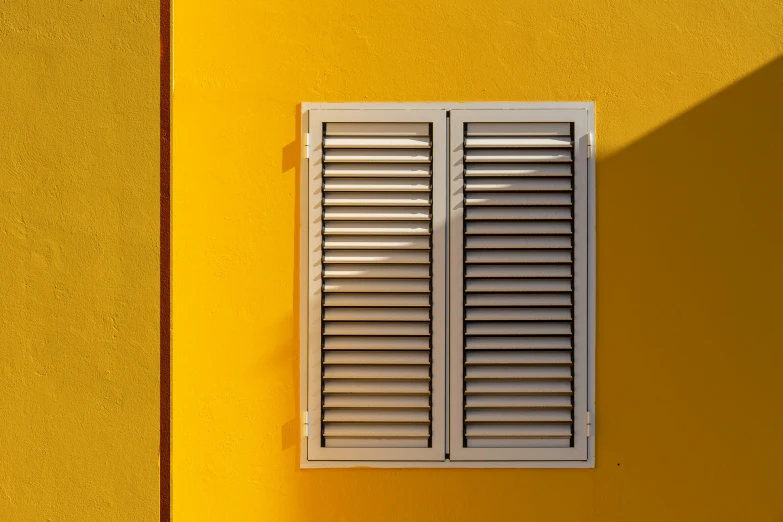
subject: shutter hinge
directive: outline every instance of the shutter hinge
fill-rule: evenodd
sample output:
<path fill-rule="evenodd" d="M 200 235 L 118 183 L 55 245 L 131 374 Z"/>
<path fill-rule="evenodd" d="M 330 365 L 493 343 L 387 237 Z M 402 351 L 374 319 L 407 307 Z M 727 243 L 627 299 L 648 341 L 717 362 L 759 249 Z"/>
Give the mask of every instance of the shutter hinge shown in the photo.
<path fill-rule="evenodd" d="M 591 132 L 587 134 L 587 159 L 591 158 L 592 154 L 593 142 L 593 136 Z"/>
<path fill-rule="evenodd" d="M 307 132 L 305 138 L 305 158 L 309 160 L 310 142 L 310 136 L 309 132 Z"/>
<path fill-rule="evenodd" d="M 591 435 L 591 425 L 592 427 L 591 420 L 591 416 L 590 411 L 586 412 L 586 436 L 589 438 Z"/>
<path fill-rule="evenodd" d="M 304 413 L 304 435 L 305 437 L 309 437 L 309 412 L 307 411 L 305 412 Z"/>

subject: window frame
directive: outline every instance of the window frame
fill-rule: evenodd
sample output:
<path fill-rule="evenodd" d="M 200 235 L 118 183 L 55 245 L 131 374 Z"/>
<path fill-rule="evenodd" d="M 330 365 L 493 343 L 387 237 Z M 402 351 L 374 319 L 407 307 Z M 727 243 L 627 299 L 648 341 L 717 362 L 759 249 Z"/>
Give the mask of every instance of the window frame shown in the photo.
<path fill-rule="evenodd" d="M 595 332 L 596 275 L 595 270 L 596 249 L 595 242 L 595 158 L 596 154 L 595 133 L 595 108 L 593 102 L 484 102 L 464 103 L 434 102 L 430 103 L 302 103 L 299 109 L 300 151 L 300 171 L 297 179 L 299 230 L 298 275 L 300 359 L 299 364 L 299 393 L 297 400 L 301 414 L 299 443 L 300 449 L 299 468 L 350 468 L 354 467 L 399 468 L 595 468 Z M 574 139 L 588 140 L 587 169 L 587 348 L 587 411 L 581 414 L 588 424 L 587 453 L 585 460 L 388 460 L 309 460 L 308 455 L 307 416 L 309 344 L 309 309 L 310 293 L 308 284 L 310 239 L 309 228 L 309 190 L 305 190 L 310 184 L 310 158 L 314 143 L 307 143 L 311 110 L 363 110 L 374 111 L 411 109 L 448 111 L 457 110 L 586 110 L 587 134 Z M 449 380 L 447 371 L 446 382 L 446 429 L 450 431 Z M 446 327 L 446 354 L 451 351 L 449 326 Z M 445 456 L 449 457 L 448 442 Z M 451 265 L 447 257 L 446 266 Z M 451 163 L 450 153 L 447 163 Z"/>

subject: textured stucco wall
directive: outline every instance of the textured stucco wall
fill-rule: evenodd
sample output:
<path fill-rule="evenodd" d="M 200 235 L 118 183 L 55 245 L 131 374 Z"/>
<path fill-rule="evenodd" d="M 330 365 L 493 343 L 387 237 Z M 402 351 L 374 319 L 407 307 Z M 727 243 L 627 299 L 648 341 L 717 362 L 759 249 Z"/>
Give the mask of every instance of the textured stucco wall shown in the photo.
<path fill-rule="evenodd" d="M 783 208 L 778 201 L 783 184 L 777 153 L 782 139 L 783 5 L 779 0 L 571 1 L 454 0 L 449 2 L 316 0 L 311 2 L 239 0 L 228 2 L 193 1 L 174 5 L 173 184 L 173 496 L 175 521 L 478 521 L 782 521 L 783 517 L 783 345 L 779 333 Z M 597 468 L 589 470 L 298 470 L 296 245 L 297 103 L 304 101 L 595 100 L 597 109 L 598 169 L 598 267 Z"/>
<path fill-rule="evenodd" d="M 0 355 L 0 520 L 6 522 L 49 521 L 158 521 L 158 207 L 158 92 L 159 50 L 158 1 L 128 1 L 0 0 Z"/>

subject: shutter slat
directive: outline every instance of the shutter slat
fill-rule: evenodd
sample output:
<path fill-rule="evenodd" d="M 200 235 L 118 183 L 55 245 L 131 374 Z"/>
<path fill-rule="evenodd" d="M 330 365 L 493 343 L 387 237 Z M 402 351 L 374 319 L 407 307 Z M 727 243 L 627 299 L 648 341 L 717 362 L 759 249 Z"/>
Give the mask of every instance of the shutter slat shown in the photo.
<path fill-rule="evenodd" d="M 428 123 L 412 122 L 328 122 L 325 127 L 326 131 L 325 136 L 422 136 L 430 138 L 430 126 Z"/>
<path fill-rule="evenodd" d="M 513 307 L 518 306 L 568 306 L 572 305 L 572 295 L 567 293 L 541 294 L 514 293 L 507 294 L 489 293 L 485 294 L 469 293 L 465 295 L 465 304 L 469 307 L 490 306 L 494 307 L 507 306 Z"/>
<path fill-rule="evenodd" d="M 428 411 L 430 407 L 430 400 L 428 396 L 424 395 L 389 395 L 385 396 L 369 395 L 344 395 L 326 394 L 323 403 L 324 408 L 392 408 L 423 409 Z"/>
<path fill-rule="evenodd" d="M 528 350 L 551 349 L 572 349 L 572 341 L 570 337 L 489 337 L 472 336 L 466 340 L 466 350 Z"/>
<path fill-rule="evenodd" d="M 484 265 L 470 265 L 465 268 L 465 277 L 470 278 L 528 278 L 532 277 L 543 278 L 565 278 L 572 277 L 572 268 L 570 264 L 540 265 L 517 265 L 509 264 L 497 265 L 488 264 Z"/>
<path fill-rule="evenodd" d="M 475 322 L 471 321 L 466 323 L 465 327 L 466 335 L 499 335 L 503 336 L 510 335 L 567 335 L 572 333 L 572 322 L 518 322 L 514 321 L 502 322 Z"/>
<path fill-rule="evenodd" d="M 369 237 L 345 236 L 324 236 L 324 250 L 337 249 L 371 249 L 430 250 L 430 239 L 425 236 L 416 237 L 416 236 L 403 237 L 391 236 Z"/>
<path fill-rule="evenodd" d="M 430 269 L 428 265 L 408 264 L 393 265 L 391 264 L 325 264 L 323 271 L 324 277 L 333 278 L 414 278 L 419 279 L 424 278 L 429 279 L 430 275 Z"/>
<path fill-rule="evenodd" d="M 420 280 L 414 279 L 338 279 L 324 279 L 324 292 L 345 292 L 352 293 L 375 292 L 392 292 L 409 293 L 416 292 L 427 293 L 430 291 L 429 280 L 425 279 Z"/>
<path fill-rule="evenodd" d="M 421 336 L 430 334 L 430 327 L 429 322 L 424 323 L 414 322 L 341 322 L 323 321 L 323 328 L 324 335 L 336 335 L 345 336 L 354 335 L 361 336 L 378 335 L 401 336 Z"/>
<path fill-rule="evenodd" d="M 365 320 L 372 321 L 430 321 L 430 311 L 426 308 L 349 308 L 345 307 L 331 308 L 327 306 L 324 309 L 323 319 L 327 321 L 361 321 Z"/>
<path fill-rule="evenodd" d="M 429 264 L 430 258 L 428 251 L 388 251 L 366 250 L 327 250 L 324 254 L 324 262 L 328 264 L 330 263 L 363 264 Z"/>
<path fill-rule="evenodd" d="M 357 336 L 353 337 L 341 336 L 325 336 L 323 342 L 323 350 L 429 350 L 430 346 L 430 340 L 428 336 L 416 337 L 399 337 L 383 336 L 379 335 L 375 336 Z"/>
<path fill-rule="evenodd" d="M 543 163 L 555 162 L 562 163 L 569 163 L 573 160 L 571 150 L 565 149 L 552 148 L 548 149 L 466 149 L 464 160 L 469 163 L 474 162 L 488 163 L 491 162 L 520 162 Z"/>
<path fill-rule="evenodd" d="M 476 136 L 465 138 L 465 147 L 469 149 L 472 148 L 567 148 L 571 146 L 571 140 L 570 136 L 547 137 L 535 136 L 526 137 L 518 136 Z"/>
<path fill-rule="evenodd" d="M 331 448 L 425 448 L 429 447 L 429 437 L 413 438 L 363 438 L 341 437 L 336 438 L 332 437 L 324 437 L 324 447 Z"/>
<path fill-rule="evenodd" d="M 324 423 L 323 428 L 323 435 L 326 437 L 427 437 L 430 433 L 430 428 L 428 424 L 377 423 L 379 424 L 363 423 Z"/>
<path fill-rule="evenodd" d="M 323 196 L 323 204 L 326 206 L 359 206 L 363 207 L 384 206 L 399 206 L 418 207 L 430 205 L 430 199 L 428 195 L 414 192 L 379 192 L 326 192 Z"/>
<path fill-rule="evenodd" d="M 323 364 L 328 365 L 339 365 L 343 364 L 347 365 L 370 364 L 393 364 L 400 365 L 404 364 L 419 365 L 430 365 L 430 355 L 429 351 L 325 351 L 323 360 Z"/>
<path fill-rule="evenodd" d="M 466 292 L 568 292 L 572 291 L 572 281 L 569 279 L 523 279 L 471 279 L 467 280 L 465 287 Z"/>
<path fill-rule="evenodd" d="M 429 367 L 425 367 L 413 365 L 325 365 L 323 373 L 324 379 L 383 379 L 406 380 L 429 380 L 430 376 Z"/>
<path fill-rule="evenodd" d="M 523 445 L 526 448 L 567 448 L 571 447 L 571 442 L 569 438 L 551 438 L 545 439 L 528 437 L 523 439 L 515 438 L 507 438 L 473 437 L 467 439 L 467 448 L 518 448 Z"/>
<path fill-rule="evenodd" d="M 323 305 L 326 307 L 337 307 L 341 306 L 360 307 L 374 307 L 395 306 L 418 307 L 430 307 L 431 302 L 429 294 L 406 294 L 402 293 L 394 294 L 389 293 L 383 294 L 361 293 L 331 293 L 323 295 Z"/>
<path fill-rule="evenodd" d="M 466 136 L 567 136 L 570 138 L 571 134 L 571 127 L 570 123 L 564 122 L 472 122 L 467 124 Z"/>
<path fill-rule="evenodd" d="M 333 163 L 324 165 L 323 172 L 324 178 L 339 177 L 374 177 L 393 178 L 432 177 L 429 163 L 415 164 L 397 164 L 393 163 L 387 164 L 346 164 Z"/>
<path fill-rule="evenodd" d="M 511 365 L 572 365 L 572 356 L 570 351 L 563 350 L 561 351 L 527 351 L 523 352 L 507 351 L 467 351 L 465 355 L 465 365 L 471 365 L 498 364 Z"/>
<path fill-rule="evenodd" d="M 387 163 L 391 162 L 400 163 L 424 163 L 429 162 L 431 158 L 429 149 L 351 149 L 344 148 L 340 149 L 324 149 L 323 160 L 326 163 Z M 543 159 L 539 161 L 548 161 Z"/>
<path fill-rule="evenodd" d="M 387 423 L 393 422 L 416 423 L 430 423 L 430 417 L 429 412 L 425 410 L 385 409 L 330 409 L 324 411 L 323 422 Z"/>
<path fill-rule="evenodd" d="M 504 437 L 530 437 L 534 438 L 551 437 L 571 437 L 572 431 L 570 424 L 564 424 L 532 423 L 530 424 L 472 424 L 466 426 L 466 436 L 471 437 L 491 437 L 495 438 Z"/>
<path fill-rule="evenodd" d="M 529 422 L 564 423 L 568 423 L 572 422 L 572 415 L 570 410 L 560 409 L 541 409 L 523 410 L 519 409 L 503 410 L 496 409 L 480 410 L 471 409 L 467 411 L 465 421 L 469 423 L 485 422 L 492 423 Z"/>
<path fill-rule="evenodd" d="M 329 192 L 367 192 L 371 191 L 388 192 L 429 192 L 431 189 L 430 181 L 426 179 L 384 178 L 373 179 L 371 178 L 326 178 L 323 186 L 323 190 Z"/>
<path fill-rule="evenodd" d="M 323 218 L 328 221 L 343 220 L 367 221 L 374 220 L 415 221 L 429 221 L 431 217 L 428 209 L 420 207 L 381 207 L 377 208 L 367 207 L 325 207 Z"/>
<path fill-rule="evenodd" d="M 495 306 L 497 307 L 466 308 L 465 315 L 465 320 L 479 320 L 486 321 L 493 320 L 497 321 L 502 320 L 551 320 L 566 321 L 572 319 L 572 312 L 570 307 L 566 308 L 544 308 L 522 307 L 511 307 Z"/>
<path fill-rule="evenodd" d="M 465 379 L 469 380 L 492 379 L 560 379 L 571 380 L 571 368 L 566 366 L 544 366 L 540 365 L 522 366 L 509 366 L 480 365 L 476 366 L 466 366 Z"/>
<path fill-rule="evenodd" d="M 544 163 L 537 165 L 534 163 L 489 163 L 485 164 L 477 163 L 470 163 L 465 166 L 465 178 L 508 176 L 525 177 L 546 177 L 550 176 L 559 177 L 572 177 L 571 166 L 567 163 Z"/>
<path fill-rule="evenodd" d="M 430 140 L 428 136 L 423 137 L 411 136 L 337 136 L 331 137 L 327 135 L 324 139 L 324 147 L 329 148 L 370 149 L 405 149 L 430 148 Z M 542 147 L 549 145 L 540 145 Z"/>
<path fill-rule="evenodd" d="M 465 392 L 467 395 L 490 394 L 506 395 L 525 394 L 549 394 L 572 395 L 572 385 L 571 381 L 565 380 L 555 380 L 551 381 L 541 380 L 513 380 L 509 381 L 491 380 L 465 381 Z"/>
<path fill-rule="evenodd" d="M 506 192 L 547 191 L 551 191 L 555 192 L 560 191 L 568 192 L 572 191 L 572 183 L 570 179 L 566 178 L 561 179 L 555 178 L 468 178 L 465 183 L 464 188 L 465 192 Z"/>
<path fill-rule="evenodd" d="M 464 200 L 466 206 L 511 206 L 522 205 L 545 206 L 570 206 L 572 202 L 571 194 L 566 192 L 544 192 L 540 193 L 528 192 L 474 192 L 466 194 Z"/>
<path fill-rule="evenodd" d="M 480 250 L 468 250 L 465 255 L 465 263 L 471 264 L 484 263 L 494 263 L 498 264 L 515 263 L 572 263 L 572 252 L 569 250 L 491 250 L 484 251 Z"/>
<path fill-rule="evenodd" d="M 417 222 L 393 221 L 389 222 L 377 221 L 326 221 L 324 224 L 324 233 L 335 235 L 362 235 L 367 236 L 390 235 L 430 235 L 429 222 Z"/>
<path fill-rule="evenodd" d="M 571 222 L 565 221 L 516 221 L 512 222 L 492 221 L 485 222 L 467 222 L 465 226 L 465 233 L 469 235 L 500 235 L 505 234 L 509 235 L 516 234 L 520 235 L 527 234 L 535 235 L 539 234 L 543 235 L 546 234 L 555 235 L 559 234 L 568 235 L 572 234 Z"/>
<path fill-rule="evenodd" d="M 466 409 L 490 409 L 549 408 L 547 409 L 556 408 L 566 409 L 570 411 L 572 407 L 571 397 L 564 395 L 554 395 L 550 396 L 542 395 L 475 395 L 466 397 L 465 405 Z"/>
<path fill-rule="evenodd" d="M 497 236 L 489 237 L 475 236 L 465 238 L 465 247 L 469 249 L 475 248 L 482 249 L 569 249 L 573 247 L 571 237 L 547 236 Z"/>
<path fill-rule="evenodd" d="M 509 206 L 487 207 L 476 206 L 465 209 L 465 220 L 469 221 L 476 220 L 572 220 L 572 209 L 569 207 L 513 207 Z"/>
<path fill-rule="evenodd" d="M 405 381 L 401 380 L 378 380 L 338 379 L 324 379 L 323 384 L 323 393 L 340 393 L 375 394 L 384 395 L 391 394 L 430 395 L 430 383 L 426 380 Z"/>

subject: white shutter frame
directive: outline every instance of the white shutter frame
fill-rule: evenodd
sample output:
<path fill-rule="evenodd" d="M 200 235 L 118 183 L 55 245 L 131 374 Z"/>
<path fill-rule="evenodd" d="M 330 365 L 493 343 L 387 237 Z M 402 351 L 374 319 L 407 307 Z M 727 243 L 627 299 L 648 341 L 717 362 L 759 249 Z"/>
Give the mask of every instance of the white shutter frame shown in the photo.
<path fill-rule="evenodd" d="M 453 110 L 450 114 L 450 185 L 449 189 L 450 227 L 450 335 L 449 339 L 450 361 L 449 377 L 450 397 L 450 456 L 452 461 L 588 461 L 587 419 L 589 385 L 588 380 L 588 293 L 589 274 L 588 223 L 588 159 L 587 155 L 588 111 L 581 109 L 551 109 L 491 110 L 479 109 L 475 110 Z M 463 234 L 465 194 L 464 186 L 465 152 L 465 123 L 492 123 L 513 122 L 568 122 L 574 125 L 573 161 L 574 165 L 574 254 L 573 387 L 573 448 L 529 448 L 515 447 L 493 448 L 465 448 L 464 375 L 463 335 L 464 269 L 465 238 Z"/>
<path fill-rule="evenodd" d="M 299 429 L 299 465 L 301 469 L 367 467 L 392 469 L 396 468 L 469 469 L 496 468 L 593 468 L 595 464 L 596 411 L 595 406 L 595 340 L 596 250 L 595 246 L 596 200 L 595 188 L 596 172 L 595 106 L 593 102 L 402 102 L 398 103 L 354 102 L 343 103 L 303 102 L 300 106 L 297 129 L 301 151 L 296 183 L 298 196 L 297 210 L 299 239 L 297 284 L 299 327 L 299 392 L 296 406 Z M 339 111 L 433 111 L 445 114 L 464 110 L 499 111 L 519 110 L 532 111 L 555 110 L 582 111 L 587 113 L 587 130 L 590 134 L 590 153 L 587 160 L 588 198 L 588 335 L 587 425 L 588 423 L 587 460 L 457 460 L 448 454 L 434 460 L 410 460 L 406 455 L 394 460 L 378 460 L 371 457 L 361 460 L 318 460 L 308 453 L 309 440 L 315 435 L 312 411 L 308 411 L 309 396 L 312 390 L 308 376 L 310 362 L 308 328 L 311 318 L 310 310 L 309 235 L 310 217 L 313 211 L 309 207 L 310 193 L 309 188 L 310 154 L 318 145 L 310 134 L 311 115 L 318 111 Z M 415 164 L 401 164 L 390 171 L 381 163 L 371 170 L 357 164 L 345 163 L 327 176 L 346 178 L 350 177 L 371 178 L 396 174 L 411 178 L 428 176 L 428 172 L 415 170 Z M 473 177 L 521 176 L 558 176 L 563 163 L 553 163 L 545 169 L 506 169 L 499 163 L 481 165 L 469 162 Z M 474 219 L 560 219 L 557 214 L 541 218 L 537 209 L 515 213 L 511 207 L 498 207 L 486 214 L 487 207 L 471 207 L 476 211 Z M 334 211 L 332 219 L 354 220 L 357 216 L 351 215 L 358 207 L 331 207 Z M 528 262 L 541 257 L 531 252 L 505 261 Z M 479 251 L 479 258 L 492 262 L 497 258 L 492 255 L 499 250 L 489 250 L 484 253 Z M 444 161 L 452 162 L 449 156 L 450 143 L 444 143 Z M 588 137 L 575 137 L 580 145 L 587 145 Z M 347 303 L 353 306 L 361 305 L 351 298 Z M 542 261 L 562 262 L 546 256 Z M 497 128 L 484 134 L 499 135 Z M 345 135 L 354 135 L 353 129 L 347 129 Z M 392 219 L 410 219 L 406 217 L 388 216 Z M 509 135 L 520 135 L 517 128 Z M 418 212 L 418 208 L 410 207 L 410 212 Z M 340 406 L 345 403 L 339 402 L 329 405 Z M 339 294 L 335 294 L 342 302 L 346 302 Z M 446 413 L 448 419 L 453 402 Z M 388 251 L 379 250 L 382 257 Z M 510 304 L 529 304 L 515 301 Z M 407 131 L 399 134 L 412 135 Z M 421 302 L 410 305 L 422 306 Z M 435 155 L 442 153 L 433 149 Z"/>
<path fill-rule="evenodd" d="M 446 265 L 446 188 L 448 184 L 446 176 L 446 112 L 442 110 L 334 110 L 308 110 L 309 148 L 307 191 L 307 226 L 309 239 L 307 249 L 307 375 L 307 414 L 309 435 L 306 439 L 308 461 L 336 461 L 353 462 L 358 465 L 365 461 L 443 461 L 445 454 L 446 330 L 446 285 L 445 272 L 436 268 Z M 432 304 L 431 363 L 432 371 L 431 394 L 431 446 L 426 448 L 409 448 L 323 447 L 321 443 L 322 425 L 322 354 L 321 343 L 322 313 L 321 298 L 322 276 L 322 252 L 321 211 L 323 204 L 323 127 L 330 122 L 341 123 L 396 122 L 400 123 L 417 122 L 432 124 Z"/>

